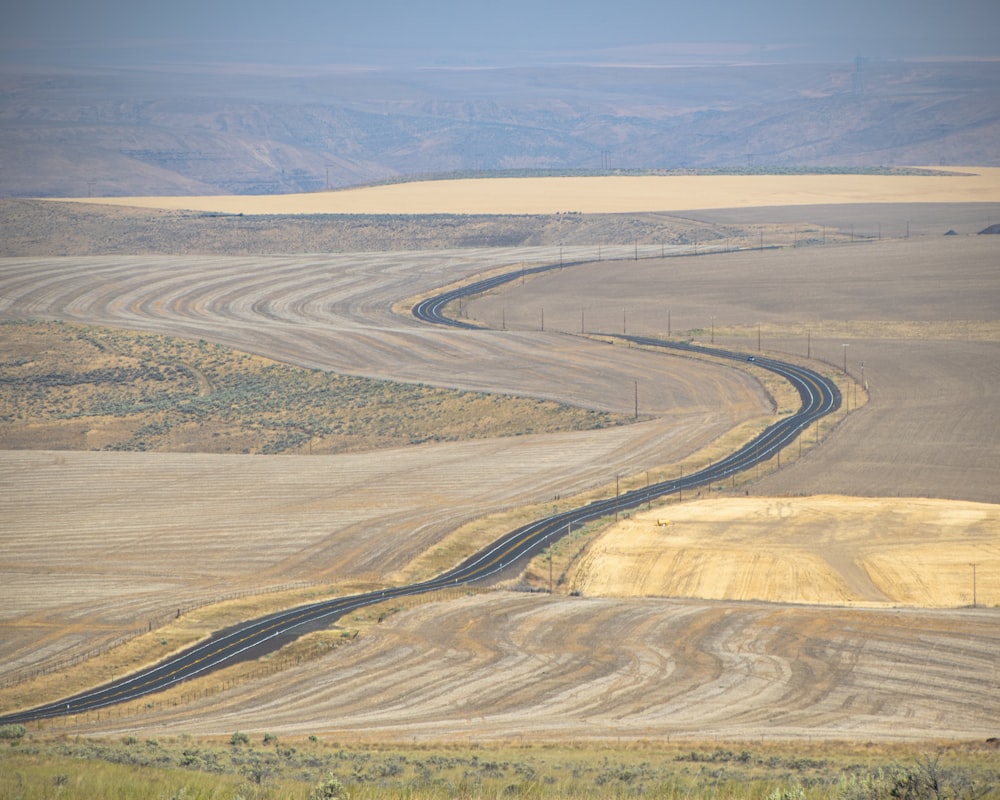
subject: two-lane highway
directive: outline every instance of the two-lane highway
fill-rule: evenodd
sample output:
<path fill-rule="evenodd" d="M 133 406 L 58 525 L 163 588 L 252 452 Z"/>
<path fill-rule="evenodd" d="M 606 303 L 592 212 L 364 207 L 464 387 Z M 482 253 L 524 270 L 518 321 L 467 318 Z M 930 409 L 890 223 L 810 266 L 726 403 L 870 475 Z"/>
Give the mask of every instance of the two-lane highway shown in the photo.
<path fill-rule="evenodd" d="M 771 457 L 801 434 L 808 425 L 839 408 L 842 396 L 834 383 L 813 370 L 767 358 L 755 358 L 755 365 L 784 377 L 799 391 L 801 408 L 770 427 L 734 453 L 704 469 L 673 480 L 661 482 L 549 516 L 513 530 L 452 569 L 428 581 L 324 601 L 271 614 L 212 635 L 208 639 L 135 674 L 36 708 L 0 716 L 0 724 L 19 723 L 92 711 L 159 692 L 216 669 L 270 652 L 305 632 L 327 626 L 350 611 L 384 601 L 492 579 L 519 567 L 576 526 L 630 509 L 671 494 L 720 481 Z M 472 329 L 477 326 L 445 316 L 446 304 L 463 297 L 472 296 L 520 277 L 527 272 L 539 272 L 572 265 L 554 264 L 501 274 L 430 298 L 414 307 L 413 314 L 426 322 Z M 746 362 L 745 354 L 679 342 L 665 341 L 647 337 L 629 336 L 631 343 L 666 351 L 677 350 Z"/>

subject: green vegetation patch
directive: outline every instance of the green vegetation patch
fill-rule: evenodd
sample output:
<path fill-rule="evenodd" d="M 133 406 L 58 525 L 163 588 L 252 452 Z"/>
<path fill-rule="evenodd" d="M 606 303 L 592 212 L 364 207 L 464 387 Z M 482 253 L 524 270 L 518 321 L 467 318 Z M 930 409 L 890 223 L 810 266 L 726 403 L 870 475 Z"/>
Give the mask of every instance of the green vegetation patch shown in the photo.
<path fill-rule="evenodd" d="M 212 343 L 96 327 L 46 322 L 10 322 L 0 324 L 0 447 L 8 449 L 72 449 L 173 452 L 300 453 L 337 453 L 432 442 L 602 428 L 631 422 L 631 417 L 577 408 L 554 402 L 370 379 L 301 368 L 242 353 Z"/>
<path fill-rule="evenodd" d="M 994 800 L 1000 796 L 1000 772 L 992 746 L 969 744 L 923 750 L 919 745 L 902 746 L 762 744 L 701 749 L 653 743 L 611 746 L 605 744 L 450 746 L 347 746 L 312 736 L 307 740 L 287 741 L 273 734 L 235 732 L 227 743 L 199 741 L 188 737 L 163 742 L 129 736 L 119 742 L 92 740 L 31 740 L 0 749 L 0 796 L 14 798 L 151 798 L 372 798 L 590 798 L 744 798 L 748 800 L 944 800 Z"/>

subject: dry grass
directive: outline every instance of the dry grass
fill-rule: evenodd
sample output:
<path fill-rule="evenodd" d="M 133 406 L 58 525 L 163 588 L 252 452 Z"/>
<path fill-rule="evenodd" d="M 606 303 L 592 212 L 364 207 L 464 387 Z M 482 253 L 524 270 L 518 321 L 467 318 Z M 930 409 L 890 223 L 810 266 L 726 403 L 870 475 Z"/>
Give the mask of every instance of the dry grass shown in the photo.
<path fill-rule="evenodd" d="M 86 326 L 46 323 L 3 324 L 0 334 L 0 446 L 9 449 L 87 449 L 160 452 L 331 453 L 402 446 L 432 441 L 451 441 L 607 427 L 631 422 L 630 417 L 569 407 L 557 403 L 355 378 L 293 367 L 207 343 Z"/>
<path fill-rule="evenodd" d="M 921 499 L 872 499 L 813 496 L 806 498 L 723 498 L 676 505 L 633 515 L 595 540 L 567 582 L 569 587 L 588 595 L 627 597 L 661 596 L 840 605 L 954 607 L 973 604 L 973 563 L 977 564 L 980 577 L 1000 574 L 1000 539 L 996 536 L 1000 515 L 997 505 Z M 985 606 L 1000 606 L 1000 587 L 990 578 L 978 583 L 977 602 Z"/>
<path fill-rule="evenodd" d="M 311 214 L 328 213 L 373 214 L 493 214 L 614 213 L 840 203 L 960 203 L 1000 201 L 1000 168 L 964 167 L 955 169 L 956 176 L 926 175 L 818 175 L 643 176 L 522 178 L 493 178 L 418 182 L 314 193 L 277 196 L 179 197 L 143 197 L 99 198 L 99 202 L 113 205 L 237 214 Z M 80 202 L 95 203 L 94 198 L 79 198 Z"/>
<path fill-rule="evenodd" d="M 455 797 L 497 798 L 506 797 L 591 798 L 595 800 L 637 796 L 698 800 L 721 797 L 758 798 L 785 796 L 811 800 L 852 797 L 881 800 L 908 786 L 915 794 L 935 787 L 940 794 L 960 800 L 992 800 L 999 795 L 994 751 L 984 746 L 941 743 L 913 745 L 762 743 L 758 741 L 653 741 L 625 744 L 535 744 L 515 738 L 508 742 L 453 745 L 412 744 L 368 746 L 327 739 L 283 738 L 268 734 L 233 732 L 230 736 L 211 739 L 72 739 L 58 735 L 34 738 L 4 757 L 8 769 L 0 774 L 0 794 L 29 800 L 57 796 L 71 800 L 113 796 L 122 800 L 155 797 L 240 797 L 285 800 L 342 795 L 373 800 L 404 797 L 421 800 Z"/>

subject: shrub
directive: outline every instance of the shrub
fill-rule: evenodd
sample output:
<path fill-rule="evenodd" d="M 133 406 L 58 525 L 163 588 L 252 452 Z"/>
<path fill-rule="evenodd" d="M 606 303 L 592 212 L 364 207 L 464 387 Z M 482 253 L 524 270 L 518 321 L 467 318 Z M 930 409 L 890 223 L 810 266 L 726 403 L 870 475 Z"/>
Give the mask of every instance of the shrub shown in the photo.
<path fill-rule="evenodd" d="M 309 795 L 309 800 L 340 800 L 346 796 L 346 791 L 341 781 L 332 773 L 328 773 L 313 789 Z"/>
<path fill-rule="evenodd" d="M 777 788 L 768 796 L 767 800 L 805 800 L 805 793 L 802 787 L 798 786 L 791 788 L 782 790 Z"/>
<path fill-rule="evenodd" d="M 976 800 L 984 795 L 986 790 L 967 771 L 943 768 L 937 756 L 917 758 L 915 765 L 907 767 L 895 765 L 868 774 L 856 775 L 841 782 L 838 794 L 839 800 L 941 800 L 945 798 L 952 800 Z"/>
<path fill-rule="evenodd" d="M 230 744 L 235 747 L 243 745 L 248 745 L 250 741 L 249 735 L 243 732 L 237 731 L 232 734 L 230 740 Z"/>
<path fill-rule="evenodd" d="M 12 740 L 19 739 L 25 736 L 26 730 L 24 726 L 19 724 L 9 724 L 0 726 L 0 739 L 5 739 Z"/>

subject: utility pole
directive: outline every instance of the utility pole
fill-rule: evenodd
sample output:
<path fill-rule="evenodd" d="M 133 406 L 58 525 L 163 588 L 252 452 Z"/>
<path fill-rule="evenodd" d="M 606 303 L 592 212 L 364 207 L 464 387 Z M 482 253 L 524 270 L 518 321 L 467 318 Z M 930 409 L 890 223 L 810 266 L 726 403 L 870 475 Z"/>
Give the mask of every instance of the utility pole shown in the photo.
<path fill-rule="evenodd" d="M 551 546 L 550 544 L 549 553 L 549 594 L 552 595 L 553 593 L 553 572 L 552 555 Z"/>
<path fill-rule="evenodd" d="M 973 600 L 972 607 L 976 608 L 977 604 L 976 583 L 976 573 L 977 563 L 973 563 L 971 564 L 973 571 Z"/>
<path fill-rule="evenodd" d="M 638 419 L 638 398 L 637 381 L 638 380 L 634 381 L 635 399 L 635 419 Z"/>

